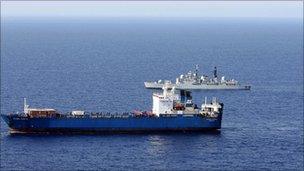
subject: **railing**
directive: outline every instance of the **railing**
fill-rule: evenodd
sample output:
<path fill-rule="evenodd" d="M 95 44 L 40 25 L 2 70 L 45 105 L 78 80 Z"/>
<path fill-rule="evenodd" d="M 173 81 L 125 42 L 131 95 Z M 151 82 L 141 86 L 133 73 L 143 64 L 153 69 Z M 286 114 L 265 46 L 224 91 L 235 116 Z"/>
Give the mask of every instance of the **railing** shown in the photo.
<path fill-rule="evenodd" d="M 101 112 L 96 113 L 92 112 L 91 113 L 85 112 L 85 114 L 83 115 L 72 115 L 72 113 L 70 112 L 63 114 L 58 113 L 48 116 L 43 115 L 39 116 L 40 115 L 35 115 L 35 116 L 23 113 L 15 114 L 10 114 L 8 115 L 12 117 L 27 118 L 120 118 L 139 117 L 153 117 L 157 116 L 148 112 L 145 111 L 140 113 L 130 112 L 117 113 L 103 112 L 105 113 Z"/>

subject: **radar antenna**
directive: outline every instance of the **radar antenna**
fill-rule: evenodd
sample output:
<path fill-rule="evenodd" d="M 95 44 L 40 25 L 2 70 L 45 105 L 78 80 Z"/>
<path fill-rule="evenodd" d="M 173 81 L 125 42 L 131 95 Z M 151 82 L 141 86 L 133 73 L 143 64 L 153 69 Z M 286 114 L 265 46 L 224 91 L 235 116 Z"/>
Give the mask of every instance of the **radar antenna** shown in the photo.
<path fill-rule="evenodd" d="M 199 65 L 195 65 L 195 74 L 198 75 Z"/>

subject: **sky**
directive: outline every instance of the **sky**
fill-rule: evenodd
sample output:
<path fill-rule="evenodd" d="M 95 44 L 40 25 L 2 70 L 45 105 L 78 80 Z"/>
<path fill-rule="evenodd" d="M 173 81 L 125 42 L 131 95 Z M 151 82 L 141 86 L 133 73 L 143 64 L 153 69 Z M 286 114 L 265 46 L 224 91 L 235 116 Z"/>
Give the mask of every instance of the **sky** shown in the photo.
<path fill-rule="evenodd" d="M 262 17 L 267 18 L 303 18 L 303 1 L 227 1 L 157 1 L 46 1 L 42 2 L 36 1 L 1 1 L 1 17 L 8 18 L 21 18 L 25 17 L 34 18 L 52 17 L 56 18 L 90 17 L 94 18 L 109 17 L 254 17 L 258 18 Z"/>

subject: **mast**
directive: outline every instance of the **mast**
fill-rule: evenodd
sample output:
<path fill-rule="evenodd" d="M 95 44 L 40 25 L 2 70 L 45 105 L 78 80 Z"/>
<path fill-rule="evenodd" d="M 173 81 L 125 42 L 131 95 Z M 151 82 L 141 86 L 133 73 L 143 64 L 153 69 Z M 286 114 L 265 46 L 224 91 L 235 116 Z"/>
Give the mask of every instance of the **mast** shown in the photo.
<path fill-rule="evenodd" d="M 215 65 L 214 69 L 214 73 L 213 71 L 214 78 L 217 78 L 217 67 Z"/>
<path fill-rule="evenodd" d="M 27 114 L 28 113 L 28 109 L 29 105 L 27 105 L 27 102 L 25 97 L 24 100 L 24 113 Z"/>
<path fill-rule="evenodd" d="M 205 107 L 207 104 L 207 97 L 205 95 Z"/>
<path fill-rule="evenodd" d="M 198 76 L 199 69 L 199 65 L 197 65 L 199 64 L 195 65 L 195 80 L 198 81 L 199 81 L 199 74 Z"/>
<path fill-rule="evenodd" d="M 195 74 L 198 75 L 199 65 L 195 65 Z"/>

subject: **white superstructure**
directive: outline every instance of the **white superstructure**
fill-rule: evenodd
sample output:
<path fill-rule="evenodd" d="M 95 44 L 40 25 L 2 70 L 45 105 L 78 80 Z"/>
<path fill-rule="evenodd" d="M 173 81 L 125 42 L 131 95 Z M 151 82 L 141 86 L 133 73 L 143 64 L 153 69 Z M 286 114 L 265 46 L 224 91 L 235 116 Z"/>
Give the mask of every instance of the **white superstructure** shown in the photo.
<path fill-rule="evenodd" d="M 216 99 L 213 100 L 212 103 L 207 103 L 206 99 L 205 102 L 202 106 L 202 108 L 198 108 L 197 105 L 194 104 L 192 100 L 191 92 L 183 90 L 176 90 L 175 87 L 171 87 L 173 88 L 168 87 L 168 83 L 163 86 L 163 92 L 161 93 L 154 93 L 153 96 L 153 102 L 152 113 L 158 116 L 162 114 L 170 115 L 170 114 L 174 115 L 179 114 L 201 115 L 202 115 L 210 117 L 214 117 L 217 116 L 216 114 L 220 113 L 222 109 L 222 104 L 216 101 Z"/>
<path fill-rule="evenodd" d="M 170 90 L 169 91 L 168 87 L 164 86 L 163 89 L 163 93 L 153 93 L 153 105 L 152 112 L 158 116 L 160 115 L 158 114 L 168 114 L 172 113 L 173 105 L 174 102 L 180 100 L 180 95 L 175 93 L 175 88 L 173 88 Z"/>
<path fill-rule="evenodd" d="M 51 116 L 56 114 L 58 112 L 54 109 L 48 108 L 30 108 L 26 101 L 26 98 L 24 98 L 24 114 L 31 116 Z"/>

